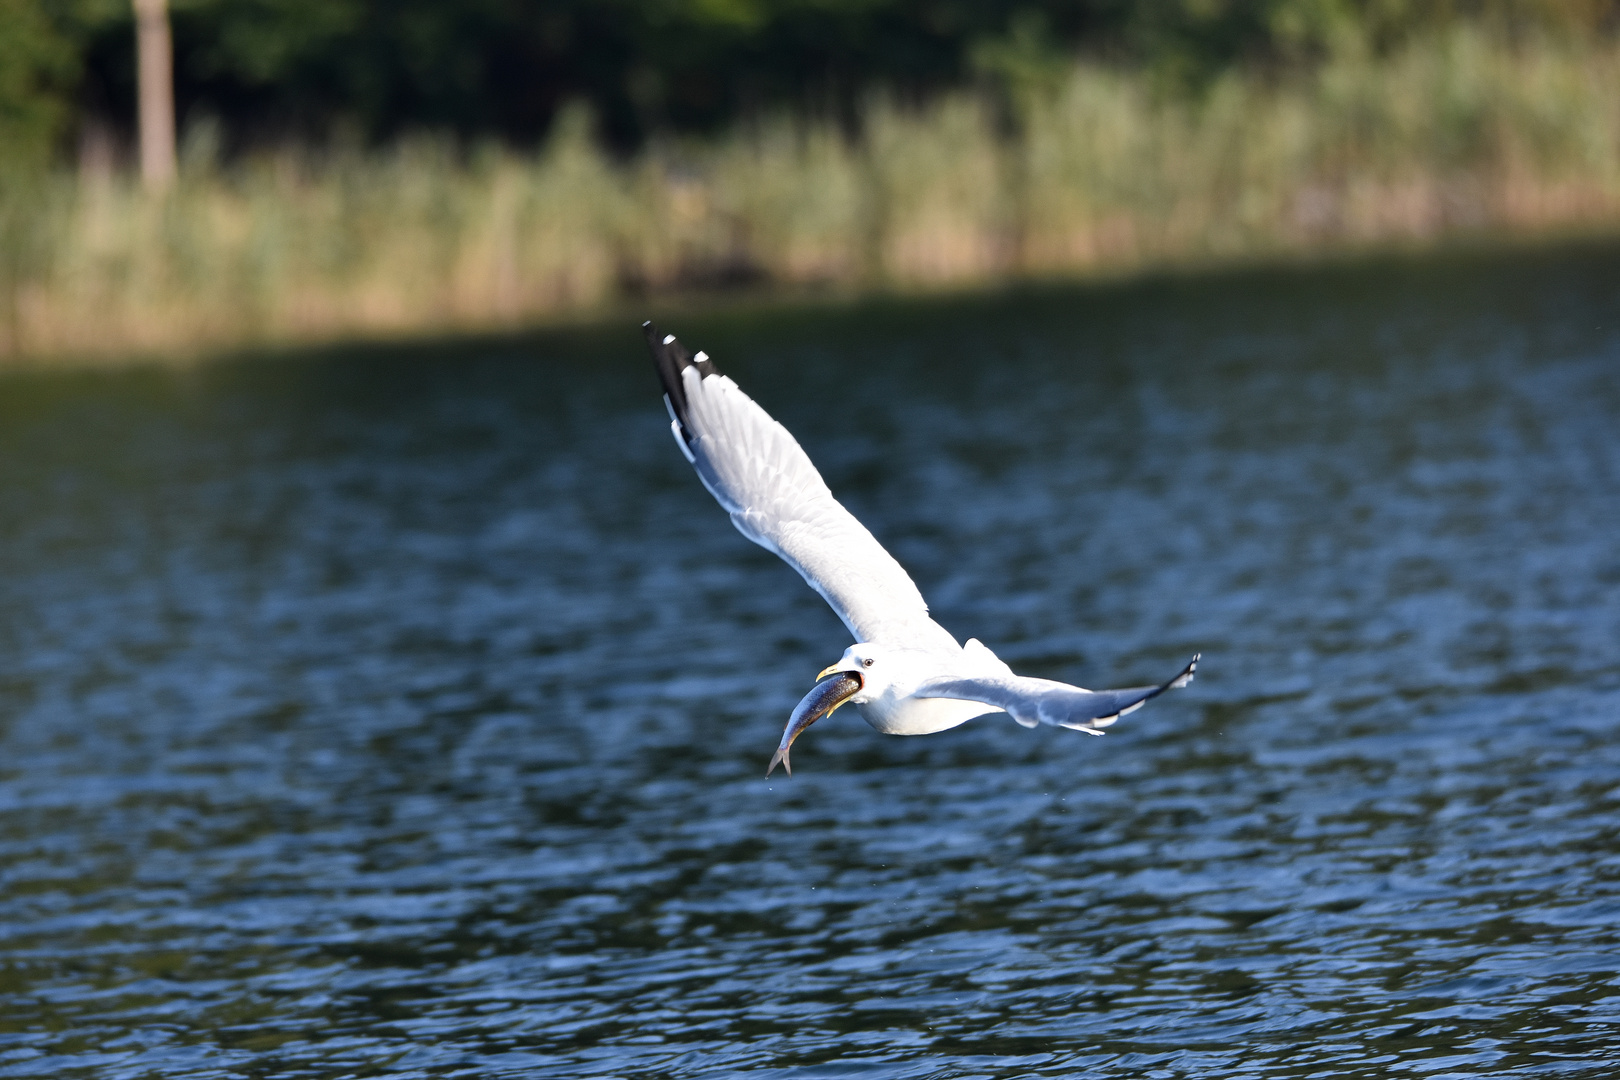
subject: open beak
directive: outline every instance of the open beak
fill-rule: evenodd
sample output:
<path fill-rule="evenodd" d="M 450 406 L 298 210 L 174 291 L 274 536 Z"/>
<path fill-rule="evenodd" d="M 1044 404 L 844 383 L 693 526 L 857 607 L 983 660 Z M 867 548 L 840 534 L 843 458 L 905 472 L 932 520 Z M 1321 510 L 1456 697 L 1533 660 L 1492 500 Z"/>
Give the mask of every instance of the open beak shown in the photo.
<path fill-rule="evenodd" d="M 822 672 L 817 683 L 795 708 L 767 770 L 768 778 L 779 762 L 791 776 L 789 753 L 791 745 L 798 735 L 819 719 L 830 714 L 860 690 L 863 684 L 861 676 L 854 672 L 837 670 L 836 665 Z"/>

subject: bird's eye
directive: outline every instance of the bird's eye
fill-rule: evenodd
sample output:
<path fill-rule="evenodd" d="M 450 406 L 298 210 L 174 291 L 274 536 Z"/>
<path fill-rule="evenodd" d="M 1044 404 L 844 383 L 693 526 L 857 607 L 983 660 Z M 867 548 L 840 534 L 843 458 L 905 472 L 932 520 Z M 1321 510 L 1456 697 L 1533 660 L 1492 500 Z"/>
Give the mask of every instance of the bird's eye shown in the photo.
<path fill-rule="evenodd" d="M 871 667 L 875 662 L 873 658 L 867 658 L 862 661 L 864 667 Z"/>

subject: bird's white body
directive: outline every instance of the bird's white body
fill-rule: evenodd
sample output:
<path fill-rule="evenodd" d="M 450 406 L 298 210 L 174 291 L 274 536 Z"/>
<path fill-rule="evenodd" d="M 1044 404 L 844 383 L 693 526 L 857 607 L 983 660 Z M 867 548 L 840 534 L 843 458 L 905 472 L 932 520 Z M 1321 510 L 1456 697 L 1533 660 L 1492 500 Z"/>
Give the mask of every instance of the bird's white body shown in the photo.
<path fill-rule="evenodd" d="M 863 675 L 863 687 L 849 699 L 869 725 L 881 733 L 899 735 L 922 735 L 950 729 L 977 717 L 1005 711 L 979 701 L 923 696 L 918 692 L 930 684 L 971 674 L 984 676 L 1011 675 L 1010 669 L 974 638 L 964 646 L 910 648 L 883 642 L 857 643 L 828 671 L 850 671 Z"/>
<path fill-rule="evenodd" d="M 950 729 L 983 715 L 1004 710 L 990 708 L 981 703 L 940 698 L 922 698 L 900 691 L 890 691 L 866 701 L 852 700 L 859 713 L 871 727 L 881 733 L 895 735 L 924 735 Z"/>
<path fill-rule="evenodd" d="M 778 554 L 826 599 L 857 640 L 823 676 L 843 672 L 835 696 L 808 694 L 783 737 L 777 760 L 785 760 L 787 747 L 801 730 L 848 699 L 874 729 L 887 734 L 916 735 L 943 731 L 988 713 L 1007 712 L 1024 727 L 1047 724 L 1101 734 L 1101 729 L 1157 694 L 1190 681 L 1198 657 L 1171 681 L 1155 686 L 1094 692 L 1063 683 L 1017 676 L 988 648 L 972 638 L 964 646 L 930 617 L 923 597 L 903 568 L 835 498 L 794 437 L 713 366 L 704 353 L 691 354 L 672 336 L 661 335 L 648 323 L 644 327 L 662 381 L 676 444 L 744 537 Z"/>

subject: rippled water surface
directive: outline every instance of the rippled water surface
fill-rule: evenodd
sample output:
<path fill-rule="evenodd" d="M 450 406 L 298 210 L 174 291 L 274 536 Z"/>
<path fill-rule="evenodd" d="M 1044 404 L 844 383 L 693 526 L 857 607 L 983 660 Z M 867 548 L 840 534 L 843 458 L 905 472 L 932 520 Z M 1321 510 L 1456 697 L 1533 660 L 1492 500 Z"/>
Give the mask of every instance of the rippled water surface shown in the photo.
<path fill-rule="evenodd" d="M 792 779 L 761 777 L 789 709 L 848 638 L 796 575 L 734 533 L 677 453 L 634 325 L 500 342 L 217 363 L 187 370 L 15 375 L 0 379 L 0 1075 L 25 1077 L 1053 1077 L 1614 1076 L 1620 1036 L 1620 251 L 1589 249 L 1214 277 L 808 312 L 663 317 L 795 430 L 836 491 L 912 571 L 948 629 L 984 639 L 1022 671 L 1097 686 L 1161 679 L 1201 648 L 1200 678 L 1098 738 L 991 719 L 928 738 L 883 737 L 844 710 L 799 741 Z"/>

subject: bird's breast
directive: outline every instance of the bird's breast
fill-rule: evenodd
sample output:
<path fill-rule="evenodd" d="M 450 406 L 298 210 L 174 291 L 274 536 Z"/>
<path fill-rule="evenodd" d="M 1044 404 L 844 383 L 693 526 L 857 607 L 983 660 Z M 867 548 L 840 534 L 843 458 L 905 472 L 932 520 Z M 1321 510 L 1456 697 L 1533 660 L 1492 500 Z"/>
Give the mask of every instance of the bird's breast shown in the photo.
<path fill-rule="evenodd" d="M 881 697 L 856 707 L 871 727 L 882 733 L 898 735 L 922 735 L 950 729 L 978 716 L 999 711 L 991 706 L 975 702 L 941 698 Z"/>

